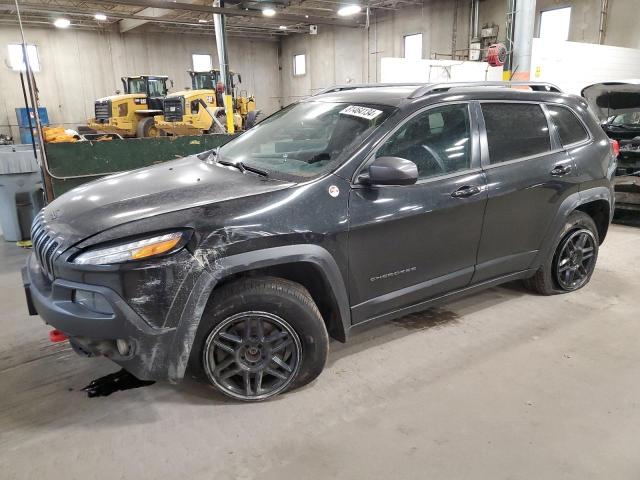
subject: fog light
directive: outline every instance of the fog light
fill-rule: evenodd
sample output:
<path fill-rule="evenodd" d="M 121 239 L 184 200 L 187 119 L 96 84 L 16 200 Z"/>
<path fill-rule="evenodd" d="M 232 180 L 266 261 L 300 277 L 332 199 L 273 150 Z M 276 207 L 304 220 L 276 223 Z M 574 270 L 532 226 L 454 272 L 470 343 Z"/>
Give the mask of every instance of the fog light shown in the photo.
<path fill-rule="evenodd" d="M 117 349 L 120 355 L 125 357 L 129 355 L 130 354 L 132 350 L 132 346 L 130 342 L 124 339 L 117 339 L 116 342 Z"/>
<path fill-rule="evenodd" d="M 73 298 L 73 302 L 80 305 L 93 312 L 106 315 L 110 315 L 114 313 L 113 309 L 104 296 L 98 293 L 84 290 L 76 290 Z"/>

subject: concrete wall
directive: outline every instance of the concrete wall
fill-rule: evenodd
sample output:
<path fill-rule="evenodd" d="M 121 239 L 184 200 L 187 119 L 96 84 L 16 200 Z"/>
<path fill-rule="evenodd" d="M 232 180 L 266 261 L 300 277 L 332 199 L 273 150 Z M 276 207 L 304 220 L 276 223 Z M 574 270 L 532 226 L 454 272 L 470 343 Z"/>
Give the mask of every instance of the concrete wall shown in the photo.
<path fill-rule="evenodd" d="M 403 57 L 403 37 L 410 34 L 423 33 L 423 58 L 431 58 L 434 53 L 451 54 L 454 49 L 468 49 L 470 0 L 426 0 L 418 7 L 404 7 L 393 12 L 379 11 L 371 16 L 369 30 L 319 26 L 319 35 L 301 35 L 291 36 L 283 40 L 281 52 L 282 78 L 282 100 L 285 105 L 325 87 L 339 83 L 378 82 L 381 77 L 381 58 L 386 57 Z M 480 11 L 480 24 L 494 21 L 502 26 L 506 0 L 482 0 Z M 307 73 L 299 78 L 292 75 L 292 55 L 304 52 L 307 56 Z M 500 12 L 501 18 L 492 18 L 495 11 Z"/>
<path fill-rule="evenodd" d="M 450 53 L 455 49 L 468 48 L 470 0 L 424 0 L 422 7 L 404 7 L 396 11 L 379 13 L 371 18 L 370 30 L 319 27 L 318 36 L 300 35 L 288 37 L 282 43 L 282 100 L 285 105 L 320 89 L 337 83 L 360 82 L 378 82 L 381 77 L 381 58 L 386 57 L 403 57 L 403 35 L 423 33 L 423 58 L 430 59 L 436 53 Z M 598 39 L 601 0 L 536 0 L 536 35 L 538 30 L 540 11 L 565 6 L 572 6 L 569 41 L 595 43 Z M 610 0 L 608 24 L 604 44 L 613 46 L 640 48 L 640 0 Z M 486 23 L 499 25 L 499 40 L 504 42 L 507 0 L 480 0 L 479 27 Z M 307 53 L 307 75 L 300 77 L 292 77 L 292 64 L 293 53 Z M 454 36 L 454 11 L 457 3 L 458 10 Z M 335 63 L 340 58 L 343 64 Z"/>
<path fill-rule="evenodd" d="M 174 91 L 191 85 L 186 71 L 192 67 L 191 53 L 210 53 L 217 65 L 217 57 L 214 39 L 206 36 L 145 34 L 91 31 L 27 28 L 26 33 L 27 42 L 37 44 L 42 70 L 36 76 L 42 105 L 47 107 L 52 124 L 62 124 L 72 128 L 85 123 L 93 114 L 93 102 L 97 98 L 112 94 L 118 89 L 122 90 L 120 76 L 142 74 L 165 74 L 175 81 Z M 229 55 L 232 70 L 242 73 L 242 88 L 256 95 L 260 108 L 267 114 L 280 108 L 280 75 L 278 69 L 278 44 L 274 42 L 231 38 Z M 21 42 L 17 28 L 0 26 L 0 91 L 0 133 L 11 133 L 17 137 L 16 121 L 14 108 L 24 106 L 18 73 L 11 71 L 6 62 L 7 44 Z"/>
<path fill-rule="evenodd" d="M 537 0 L 537 6 L 538 14 L 536 20 L 536 33 L 539 26 L 539 11 L 568 6 L 572 7 L 570 27 L 568 40 L 574 42 L 597 43 L 600 23 L 601 0 Z M 604 45 L 632 48 L 640 48 L 640 30 L 638 26 L 640 19 L 640 2 L 636 0 L 609 0 L 608 19 Z"/>
<path fill-rule="evenodd" d="M 535 38 L 533 42 L 532 57 L 532 79 L 554 83 L 560 87 L 563 91 L 579 95 L 583 88 L 596 83 L 626 79 L 640 78 L 640 50 L 606 45 L 598 45 L 576 42 L 559 42 Z M 592 61 L 584 61 L 587 57 Z M 595 63 L 598 67 L 594 68 Z"/>
<path fill-rule="evenodd" d="M 347 28 L 320 26 L 319 29 L 322 33 L 318 35 L 296 35 L 289 37 L 281 43 L 282 104 L 286 105 L 299 99 L 310 95 L 327 86 L 339 83 L 361 83 L 366 81 L 366 31 L 358 28 Z M 293 76 L 293 56 L 299 54 L 306 54 L 306 74 L 301 76 Z"/>

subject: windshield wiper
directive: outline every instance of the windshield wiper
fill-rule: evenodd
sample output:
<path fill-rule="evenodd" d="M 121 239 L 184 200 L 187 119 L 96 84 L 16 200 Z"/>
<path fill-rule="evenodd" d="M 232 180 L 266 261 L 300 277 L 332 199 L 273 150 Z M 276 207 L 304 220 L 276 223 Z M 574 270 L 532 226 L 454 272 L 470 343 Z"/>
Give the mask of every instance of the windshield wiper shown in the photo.
<path fill-rule="evenodd" d="M 226 160 L 222 159 L 219 154 L 220 146 L 215 148 L 208 151 L 203 152 L 197 155 L 200 160 L 210 162 L 214 161 L 221 165 L 234 167 L 238 169 L 243 173 L 247 171 L 254 173 L 261 176 L 268 177 L 268 173 L 265 171 L 251 166 L 245 165 L 242 161 L 233 162 Z"/>
<path fill-rule="evenodd" d="M 246 165 L 241 161 L 232 162 L 227 160 L 217 159 L 216 163 L 226 166 L 230 166 L 234 167 L 238 169 L 243 173 L 246 171 L 257 174 L 264 177 L 268 177 L 268 173 L 266 171 L 250 166 Z"/>

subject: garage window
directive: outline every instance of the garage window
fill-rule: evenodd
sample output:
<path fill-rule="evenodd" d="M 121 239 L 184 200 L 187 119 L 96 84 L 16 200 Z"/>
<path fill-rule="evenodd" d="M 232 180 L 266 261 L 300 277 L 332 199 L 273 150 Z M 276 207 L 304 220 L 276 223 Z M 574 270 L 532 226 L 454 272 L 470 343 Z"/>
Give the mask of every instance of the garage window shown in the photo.
<path fill-rule="evenodd" d="M 293 58 L 293 74 L 297 76 L 306 75 L 306 54 L 296 54 Z"/>
<path fill-rule="evenodd" d="M 417 60 L 422 59 L 422 33 L 409 35 L 404 36 L 404 58 Z"/>
<path fill-rule="evenodd" d="M 207 54 L 193 54 L 192 56 L 193 70 L 196 72 L 207 72 L 212 70 L 212 60 L 211 55 Z"/>
<path fill-rule="evenodd" d="M 490 163 L 494 164 L 516 159 L 542 154 L 551 150 L 551 145 L 547 120 L 539 104 L 499 103 L 483 103 L 482 108 L 486 129 L 489 149 Z"/>
<path fill-rule="evenodd" d="M 565 146 L 588 140 L 589 136 L 583 125 L 572 111 L 568 108 L 552 105 L 547 105 L 547 108 L 558 131 L 563 146 Z"/>
<path fill-rule="evenodd" d="M 568 40 L 571 12 L 571 7 L 566 7 L 541 12 L 540 17 L 540 24 L 539 37 L 542 39 L 549 40 L 564 41 Z"/>
<path fill-rule="evenodd" d="M 9 53 L 8 63 L 12 70 L 17 71 L 26 71 L 26 66 L 24 60 L 24 56 L 22 44 L 8 44 L 8 55 Z M 29 60 L 29 66 L 33 72 L 40 72 L 40 66 L 37 48 L 36 45 L 26 45 L 27 52 L 27 56 Z"/>

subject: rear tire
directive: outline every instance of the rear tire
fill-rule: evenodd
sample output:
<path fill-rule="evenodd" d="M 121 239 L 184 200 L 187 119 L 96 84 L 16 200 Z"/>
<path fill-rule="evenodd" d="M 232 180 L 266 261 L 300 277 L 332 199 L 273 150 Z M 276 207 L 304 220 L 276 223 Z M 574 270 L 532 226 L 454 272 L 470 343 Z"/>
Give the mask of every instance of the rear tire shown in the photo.
<path fill-rule="evenodd" d="M 256 125 L 258 117 L 262 111 L 258 110 L 253 110 L 249 112 L 248 113 L 245 122 L 244 130 L 248 130 L 254 126 Z"/>
<path fill-rule="evenodd" d="M 155 125 L 154 117 L 145 117 L 139 121 L 137 126 L 136 133 L 136 138 L 153 137 L 157 137 L 160 135 L 159 130 Z"/>
<path fill-rule="evenodd" d="M 558 235 L 554 244 L 554 249 L 533 277 L 525 280 L 526 287 L 542 295 L 550 295 L 566 293 L 577 290 L 583 287 L 589 282 L 595 268 L 599 249 L 599 240 L 597 228 L 592 218 L 586 213 L 579 211 L 575 211 L 570 214 Z"/>
<path fill-rule="evenodd" d="M 306 289 L 297 283 L 274 277 L 244 279 L 222 287 L 214 293 L 204 315 L 194 343 L 191 359 L 191 367 L 223 394 L 242 401 L 261 401 L 291 389 L 300 387 L 314 380 L 322 371 L 327 360 L 329 339 L 324 322 L 313 300 Z"/>

